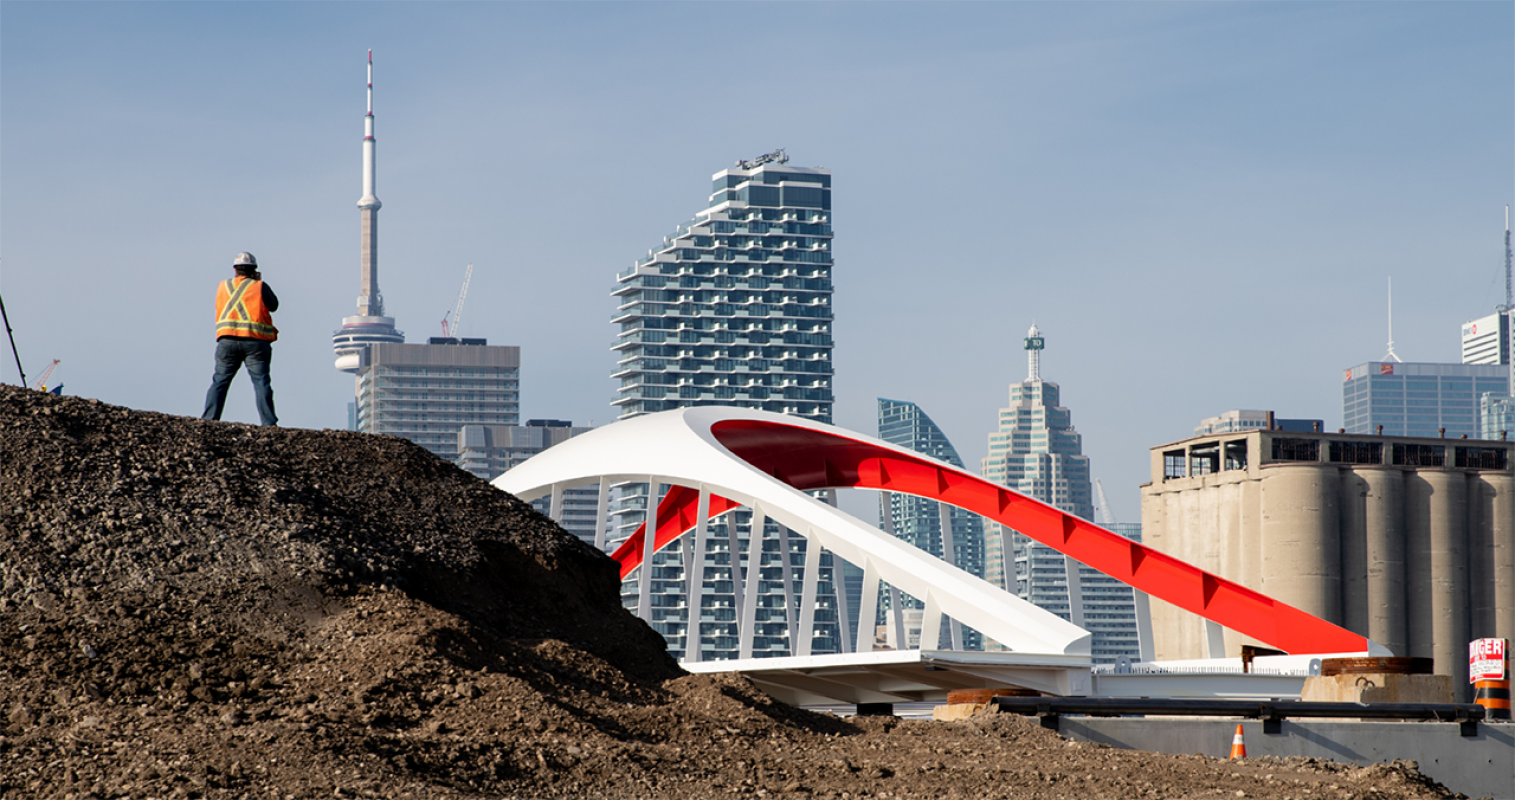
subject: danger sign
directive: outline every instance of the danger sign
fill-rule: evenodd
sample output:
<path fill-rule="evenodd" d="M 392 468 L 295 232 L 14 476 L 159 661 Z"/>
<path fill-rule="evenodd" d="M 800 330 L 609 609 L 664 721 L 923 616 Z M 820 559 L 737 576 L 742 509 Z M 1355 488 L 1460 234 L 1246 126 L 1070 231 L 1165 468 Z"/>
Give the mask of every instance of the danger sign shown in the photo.
<path fill-rule="evenodd" d="M 1506 666 L 1507 648 L 1507 640 L 1500 638 L 1485 638 L 1471 641 L 1469 645 L 1469 669 L 1470 683 L 1485 680 L 1504 680 L 1507 676 Z"/>

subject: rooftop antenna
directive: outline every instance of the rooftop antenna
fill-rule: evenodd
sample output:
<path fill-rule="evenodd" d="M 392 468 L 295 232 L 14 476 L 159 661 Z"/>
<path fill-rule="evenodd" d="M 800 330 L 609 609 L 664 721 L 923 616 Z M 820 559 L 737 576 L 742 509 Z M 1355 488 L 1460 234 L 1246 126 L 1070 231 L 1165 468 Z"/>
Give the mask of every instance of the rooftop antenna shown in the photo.
<path fill-rule="evenodd" d="M 1387 361 L 1391 359 L 1396 362 L 1402 363 L 1402 359 L 1400 359 L 1394 351 L 1392 328 L 1392 278 L 1391 275 L 1388 279 L 1388 350 L 1384 360 Z"/>
<path fill-rule="evenodd" d="M 1505 274 L 1506 292 L 1504 304 L 1497 309 L 1500 313 L 1515 310 L 1515 286 L 1512 286 L 1512 255 L 1509 205 L 1506 205 L 1505 212 L 1506 229 L 1505 234 Z"/>
<path fill-rule="evenodd" d="M 1510 208 L 1507 203 L 1505 210 L 1506 225 L 1505 238 L 1505 268 L 1506 290 L 1505 303 L 1497 310 L 1510 318 L 1506 326 L 1508 341 L 1505 345 L 1508 356 L 1509 367 L 1507 377 L 1507 392 L 1511 397 L 1515 397 L 1515 297 L 1512 297 L 1512 257 L 1510 219 Z"/>
<path fill-rule="evenodd" d="M 1040 352 L 1044 349 L 1045 340 L 1034 321 L 1024 341 L 1023 346 L 1028 352 L 1028 382 L 1036 382 L 1041 380 L 1040 373 Z"/>

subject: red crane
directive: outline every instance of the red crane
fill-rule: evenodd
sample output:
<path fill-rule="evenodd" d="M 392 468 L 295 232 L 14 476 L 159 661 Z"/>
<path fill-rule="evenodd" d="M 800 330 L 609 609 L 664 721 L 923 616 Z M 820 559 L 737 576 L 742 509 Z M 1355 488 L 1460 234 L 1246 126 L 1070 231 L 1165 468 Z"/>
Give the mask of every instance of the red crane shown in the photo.
<path fill-rule="evenodd" d="M 48 388 L 46 384 L 51 375 L 61 361 L 55 358 L 33 385 L 33 389 L 46 392 Z"/>

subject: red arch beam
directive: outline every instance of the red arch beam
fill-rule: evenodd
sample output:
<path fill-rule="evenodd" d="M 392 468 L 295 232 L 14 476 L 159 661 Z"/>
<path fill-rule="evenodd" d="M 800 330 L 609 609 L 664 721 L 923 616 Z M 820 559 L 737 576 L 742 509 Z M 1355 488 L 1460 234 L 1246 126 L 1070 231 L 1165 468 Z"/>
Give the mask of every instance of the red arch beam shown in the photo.
<path fill-rule="evenodd" d="M 814 429 L 756 420 L 722 420 L 712 425 L 711 433 L 726 449 L 759 470 L 796 489 L 865 488 L 916 495 L 962 508 L 1003 524 L 1131 586 L 1250 637 L 1289 653 L 1362 652 L 1370 646 L 1364 637 L 1164 553 L 1129 540 L 1082 519 L 958 469 L 916 455 Z M 671 488 L 656 510 L 655 549 L 659 549 L 694 527 L 699 491 L 680 486 Z M 625 576 L 641 563 L 645 524 L 613 554 Z M 711 494 L 711 518 L 740 504 Z"/>
<path fill-rule="evenodd" d="M 697 523 L 698 490 L 689 487 L 672 485 L 658 507 L 654 543 L 654 551 L 660 550 L 692 529 Z M 646 527 L 645 522 L 612 553 L 612 558 L 621 564 L 620 575 L 623 580 L 641 563 Z M 711 493 L 709 504 L 709 518 L 713 518 L 741 505 L 736 502 Z"/>

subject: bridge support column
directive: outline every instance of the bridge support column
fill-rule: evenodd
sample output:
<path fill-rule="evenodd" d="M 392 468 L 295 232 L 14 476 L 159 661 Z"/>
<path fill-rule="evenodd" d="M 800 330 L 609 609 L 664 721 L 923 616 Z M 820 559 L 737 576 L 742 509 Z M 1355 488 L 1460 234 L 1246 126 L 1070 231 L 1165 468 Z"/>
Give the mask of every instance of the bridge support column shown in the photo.
<path fill-rule="evenodd" d="M 817 599 L 820 564 L 823 549 L 811 531 L 807 531 L 804 571 L 802 585 L 799 632 L 796 653 L 802 656 L 811 656 L 814 633 L 815 604 Z"/>
<path fill-rule="evenodd" d="M 766 515 L 760 507 L 753 507 L 752 511 L 748 544 L 748 563 L 744 588 L 745 596 L 739 633 L 739 659 L 753 658 L 756 610 L 761 580 L 761 563 L 763 548 L 763 532 L 766 525 Z"/>
<path fill-rule="evenodd" d="M 647 623 L 652 624 L 651 599 L 653 559 L 656 551 L 655 546 L 659 495 L 661 488 L 657 480 L 649 475 L 648 484 L 648 496 L 642 562 L 640 566 L 638 604 L 638 617 Z"/>
<path fill-rule="evenodd" d="M 856 645 L 856 652 L 861 653 L 872 652 L 876 626 L 880 580 L 877 568 L 871 559 L 865 558 L 862 566 L 864 574 L 862 583 Z"/>

